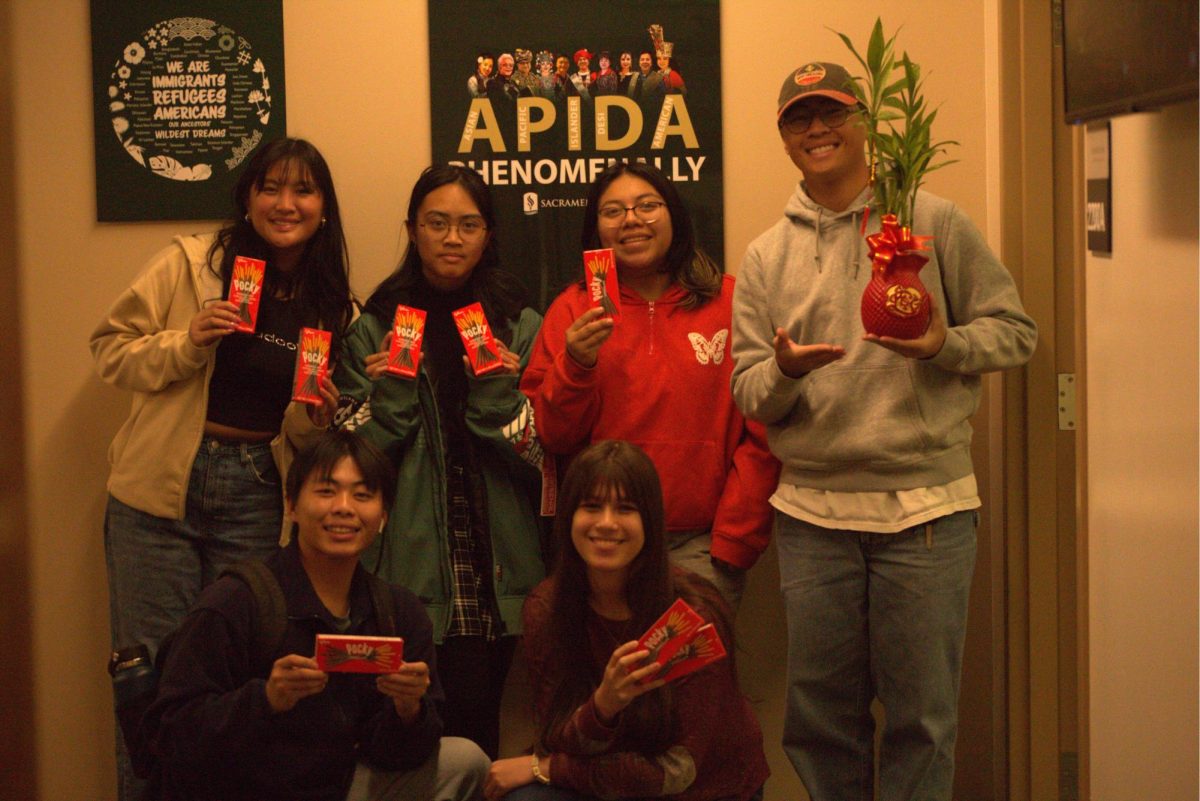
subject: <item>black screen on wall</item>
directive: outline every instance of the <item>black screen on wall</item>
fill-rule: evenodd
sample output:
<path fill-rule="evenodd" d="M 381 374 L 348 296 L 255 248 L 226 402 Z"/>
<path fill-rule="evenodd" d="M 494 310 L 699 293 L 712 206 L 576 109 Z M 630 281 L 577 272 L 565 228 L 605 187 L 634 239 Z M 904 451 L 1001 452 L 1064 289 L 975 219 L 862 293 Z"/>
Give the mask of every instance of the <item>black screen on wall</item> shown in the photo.
<path fill-rule="evenodd" d="M 1197 18 L 1198 0 L 1061 0 L 1066 121 L 1075 123 L 1153 108 L 1198 97 Z"/>

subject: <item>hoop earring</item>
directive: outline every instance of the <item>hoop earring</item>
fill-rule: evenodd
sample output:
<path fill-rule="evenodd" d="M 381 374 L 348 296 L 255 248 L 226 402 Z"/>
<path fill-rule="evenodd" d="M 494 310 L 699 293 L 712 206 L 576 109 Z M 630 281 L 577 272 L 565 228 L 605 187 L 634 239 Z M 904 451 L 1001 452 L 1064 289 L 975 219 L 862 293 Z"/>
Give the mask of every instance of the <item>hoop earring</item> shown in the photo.
<path fill-rule="evenodd" d="M 244 216 L 244 220 L 246 223 L 250 223 L 250 216 L 247 212 Z"/>

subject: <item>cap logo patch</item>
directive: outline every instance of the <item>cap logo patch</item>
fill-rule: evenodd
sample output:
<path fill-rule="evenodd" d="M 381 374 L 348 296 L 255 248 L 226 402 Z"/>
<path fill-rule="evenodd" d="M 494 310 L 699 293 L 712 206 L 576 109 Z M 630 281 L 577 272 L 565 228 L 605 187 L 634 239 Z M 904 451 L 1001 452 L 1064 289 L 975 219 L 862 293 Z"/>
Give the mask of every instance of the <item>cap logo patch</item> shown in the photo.
<path fill-rule="evenodd" d="M 795 83 L 800 87 L 809 86 L 819 83 L 825 78 L 826 72 L 823 66 L 818 63 L 810 63 L 798 69 L 794 76 Z"/>

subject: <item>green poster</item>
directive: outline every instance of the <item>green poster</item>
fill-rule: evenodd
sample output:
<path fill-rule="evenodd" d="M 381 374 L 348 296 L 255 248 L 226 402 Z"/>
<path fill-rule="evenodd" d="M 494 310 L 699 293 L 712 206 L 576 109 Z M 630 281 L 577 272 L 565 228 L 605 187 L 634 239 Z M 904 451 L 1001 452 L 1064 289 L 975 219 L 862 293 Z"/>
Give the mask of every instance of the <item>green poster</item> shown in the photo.
<path fill-rule="evenodd" d="M 259 0 L 249 3 L 233 0 L 91 0 L 97 217 L 101 221 L 225 218 L 229 214 L 231 192 L 240 167 L 259 144 L 286 133 L 281 0 Z"/>
<path fill-rule="evenodd" d="M 563 286 L 582 277 L 580 234 L 588 185 L 611 160 L 645 160 L 658 166 L 676 185 L 692 213 L 700 245 L 720 263 L 723 256 L 721 112 L 719 5 L 717 0 L 641 2 L 546 2 L 542 0 L 429 0 L 432 150 L 435 163 L 458 162 L 477 170 L 494 191 L 502 255 L 506 268 L 522 277 L 534 305 L 544 309 Z"/>

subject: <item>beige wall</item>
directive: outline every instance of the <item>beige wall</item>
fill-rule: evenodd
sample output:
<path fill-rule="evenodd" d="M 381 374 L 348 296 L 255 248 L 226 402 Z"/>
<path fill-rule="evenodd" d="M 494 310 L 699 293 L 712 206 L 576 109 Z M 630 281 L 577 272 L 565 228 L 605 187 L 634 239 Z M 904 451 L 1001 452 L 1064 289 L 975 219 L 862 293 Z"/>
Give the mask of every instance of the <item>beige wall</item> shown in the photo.
<path fill-rule="evenodd" d="M 95 223 L 88 4 L 85 0 L 10 0 L 11 13 L 19 305 L 25 337 L 21 347 L 31 550 L 29 562 L 33 607 L 37 764 L 43 799 L 104 799 L 113 797 L 112 736 L 108 681 L 102 667 L 109 642 L 102 531 L 107 445 L 128 409 L 128 397 L 96 380 L 86 345 L 88 333 L 106 306 L 171 234 L 211 227 L 198 223 L 99 224 Z M 785 73 L 807 59 L 850 60 L 827 25 L 864 41 L 874 16 L 882 12 L 889 27 L 904 25 L 903 45 L 927 70 L 929 97 L 944 102 L 937 136 L 961 141 L 960 163 L 935 175 L 929 187 L 958 201 L 983 228 L 997 187 L 994 174 L 999 158 L 986 121 L 996 119 L 994 69 L 985 61 L 994 51 L 994 0 L 869 2 L 858 0 L 818 7 L 789 0 L 727 0 L 722 5 L 725 122 L 726 262 L 734 271 L 749 240 L 776 219 L 798 176 L 785 157 L 773 124 L 775 98 Z M 367 293 L 399 257 L 402 209 L 412 182 L 429 157 L 425 0 L 284 0 L 289 133 L 313 139 L 331 162 L 344 210 L 357 292 Z M 782 714 L 782 616 L 771 555 L 755 569 L 740 625 L 744 682 L 761 714 L 774 773 L 767 797 L 792 801 L 803 795 L 778 746 Z"/>
<path fill-rule="evenodd" d="M 1197 633 L 1198 431 L 1198 283 L 1197 104 L 1191 103 L 1156 113 L 1123 117 L 1112 120 L 1113 253 L 1109 256 L 1089 255 L 1086 261 L 1087 467 L 1091 788 L 1094 801 L 1197 798 Z"/>

